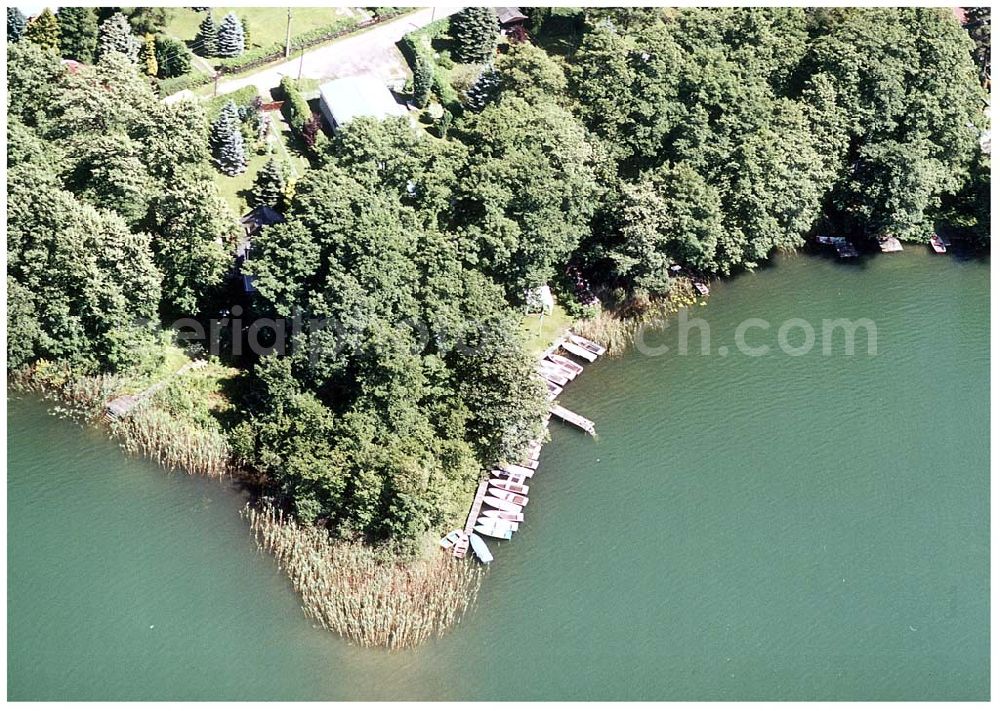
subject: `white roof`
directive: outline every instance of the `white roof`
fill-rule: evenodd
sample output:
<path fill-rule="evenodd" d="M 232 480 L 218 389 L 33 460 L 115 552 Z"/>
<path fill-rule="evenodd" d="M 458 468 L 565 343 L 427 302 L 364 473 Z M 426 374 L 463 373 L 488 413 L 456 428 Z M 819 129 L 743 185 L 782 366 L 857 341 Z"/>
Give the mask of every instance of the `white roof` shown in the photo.
<path fill-rule="evenodd" d="M 341 126 L 358 117 L 367 116 L 382 119 L 391 116 L 407 116 L 406 108 L 397 103 L 384 83 L 378 77 L 361 75 L 339 79 L 323 84 L 319 89 L 322 102 L 325 106 L 328 116 Z"/>

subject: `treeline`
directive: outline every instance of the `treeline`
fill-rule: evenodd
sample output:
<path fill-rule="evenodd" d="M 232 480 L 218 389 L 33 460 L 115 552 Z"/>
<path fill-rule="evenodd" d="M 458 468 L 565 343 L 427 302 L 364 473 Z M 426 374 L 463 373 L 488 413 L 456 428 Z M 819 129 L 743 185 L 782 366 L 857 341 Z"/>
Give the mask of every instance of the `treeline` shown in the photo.
<path fill-rule="evenodd" d="M 235 218 L 218 197 L 208 166 L 206 120 L 198 106 L 162 104 L 127 56 L 111 51 L 95 66 L 68 73 L 54 53 L 27 41 L 8 45 L 8 367 L 15 368 L 40 358 L 69 361 L 84 373 L 155 367 L 160 320 L 201 313 L 213 302 L 230 264 L 224 241 L 231 240 Z"/>
<path fill-rule="evenodd" d="M 421 102 L 448 104 L 432 131 L 417 130 L 407 119 L 353 121 L 315 149 L 316 165 L 297 181 L 293 197 L 277 189 L 257 191 L 289 198 L 284 223 L 267 227 L 255 239 L 245 268 L 257 288 L 250 315 L 300 323 L 285 352 L 253 361 L 230 441 L 241 462 L 267 475 L 279 500 L 302 521 L 320 523 L 339 536 L 411 546 L 428 531 L 461 520 L 482 466 L 519 455 L 520 445 L 537 434 L 545 395 L 517 333 L 525 291 L 549 282 L 571 313 L 583 313 L 575 289 L 588 281 L 610 306 L 669 292 L 672 264 L 721 275 L 759 265 L 777 250 L 796 249 L 812 231 L 923 240 L 940 219 L 988 243 L 989 163 L 979 147 L 986 103 L 971 39 L 946 9 L 643 9 L 533 10 L 527 32 L 513 32 L 500 44 L 493 10 L 477 7 L 457 16 L 451 33 L 422 48 Z M 206 117 L 194 107 L 161 105 L 122 51 L 75 75 L 62 72 L 54 53 L 21 41 L 9 47 L 10 125 L 10 361 L 13 367 L 40 358 L 71 360 L 90 370 L 131 369 L 147 351 L 157 318 L 217 313 L 228 262 L 224 241 L 235 231 L 210 182 Z M 479 77 L 463 88 L 448 83 L 456 61 Z"/>

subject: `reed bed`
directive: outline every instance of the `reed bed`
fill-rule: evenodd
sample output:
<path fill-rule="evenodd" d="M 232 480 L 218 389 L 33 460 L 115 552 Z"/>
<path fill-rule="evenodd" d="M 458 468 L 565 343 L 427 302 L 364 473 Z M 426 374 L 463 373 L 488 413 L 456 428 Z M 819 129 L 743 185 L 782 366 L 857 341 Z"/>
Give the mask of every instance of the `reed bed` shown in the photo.
<path fill-rule="evenodd" d="M 333 631 L 362 646 L 396 649 L 417 645 L 443 633 L 458 622 L 474 601 L 482 581 L 482 567 L 435 552 L 410 562 L 381 555 L 378 550 L 364 544 L 333 541 L 324 529 L 299 524 L 270 505 L 248 506 L 242 511 L 250 526 L 259 550 L 271 553 L 301 596 L 305 615 L 327 629 Z"/>
<path fill-rule="evenodd" d="M 110 432 L 120 439 L 123 449 L 130 454 L 145 456 L 168 470 L 180 469 L 189 474 L 206 476 L 219 479 L 234 476 L 240 472 L 233 464 L 231 449 L 223 433 L 180 420 L 169 413 L 150 404 L 143 403 L 133 409 L 127 417 L 109 423 Z"/>
<path fill-rule="evenodd" d="M 610 355 L 619 355 L 634 343 L 636 333 L 641 327 L 665 322 L 669 317 L 685 307 L 697 303 L 698 299 L 691 283 L 686 279 L 676 279 L 668 294 L 651 299 L 634 299 L 610 308 L 603 309 L 594 317 L 578 320 L 573 327 L 573 331 L 579 335 L 604 345 Z"/>
<path fill-rule="evenodd" d="M 122 376 L 107 374 L 92 376 L 82 376 L 71 372 L 69 368 L 43 361 L 8 373 L 8 387 L 15 391 L 37 393 L 46 399 L 59 401 L 62 406 L 56 408 L 57 414 L 93 420 L 103 415 L 105 403 L 121 390 L 126 381 Z"/>

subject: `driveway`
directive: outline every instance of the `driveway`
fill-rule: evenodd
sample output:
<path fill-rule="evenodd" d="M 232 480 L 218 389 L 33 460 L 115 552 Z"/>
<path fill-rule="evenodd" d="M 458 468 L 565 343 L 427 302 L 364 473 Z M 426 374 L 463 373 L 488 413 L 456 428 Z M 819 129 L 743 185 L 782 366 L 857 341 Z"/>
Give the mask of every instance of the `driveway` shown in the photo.
<path fill-rule="evenodd" d="M 301 68 L 301 77 L 323 80 L 365 74 L 381 77 L 386 84 L 408 77 L 408 67 L 396 44 L 405 34 L 460 10 L 461 7 L 425 8 L 306 52 L 281 64 L 267 67 L 258 72 L 230 80 L 219 80 L 218 94 L 228 93 L 254 84 L 266 98 L 271 89 L 278 86 L 284 76 L 298 77 Z"/>

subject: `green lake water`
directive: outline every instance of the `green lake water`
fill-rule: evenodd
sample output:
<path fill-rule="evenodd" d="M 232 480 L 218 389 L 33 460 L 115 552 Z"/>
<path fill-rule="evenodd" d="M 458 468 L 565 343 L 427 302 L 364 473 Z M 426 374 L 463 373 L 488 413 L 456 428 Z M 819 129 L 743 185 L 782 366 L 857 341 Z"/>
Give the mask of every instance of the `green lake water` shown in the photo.
<path fill-rule="evenodd" d="M 270 558 L 257 553 L 238 514 L 244 497 L 228 485 L 172 474 L 126 456 L 98 434 L 48 414 L 47 406 L 30 399 L 12 399 L 8 408 L 8 695 L 13 699 L 987 699 L 989 694 L 989 265 L 984 261 L 934 257 L 910 245 L 904 254 L 867 258 L 853 267 L 810 255 L 782 258 L 772 267 L 714 286 L 710 303 L 691 312 L 710 323 L 712 355 L 628 355 L 600 360 L 567 388 L 560 402 L 597 422 L 597 440 L 553 421 L 521 530 L 510 543 L 490 544 L 496 557 L 475 607 L 448 636 L 413 650 L 392 653 L 355 648 L 303 618 L 297 597 Z M 814 352 L 795 358 L 777 350 L 777 326 L 790 317 L 805 319 L 820 333 L 822 319 L 869 318 L 877 325 L 877 356 L 868 356 L 863 338 L 855 356 Z M 772 331 L 750 330 L 748 342 L 773 345 L 766 357 L 747 357 L 733 349 L 735 326 L 751 316 L 771 321 Z M 646 340 L 677 344 L 670 327 Z"/>

